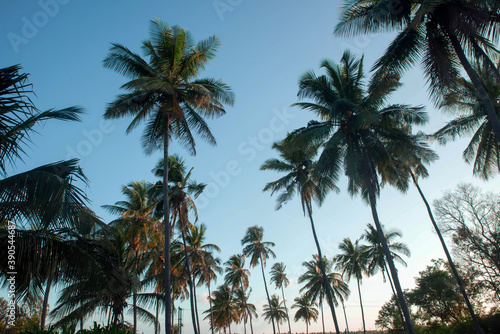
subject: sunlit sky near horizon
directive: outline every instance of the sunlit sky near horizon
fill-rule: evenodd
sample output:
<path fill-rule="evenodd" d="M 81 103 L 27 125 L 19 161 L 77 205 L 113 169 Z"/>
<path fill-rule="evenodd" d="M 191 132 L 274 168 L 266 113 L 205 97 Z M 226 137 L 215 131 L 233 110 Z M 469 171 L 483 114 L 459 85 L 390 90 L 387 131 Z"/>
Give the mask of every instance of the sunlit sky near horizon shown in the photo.
<path fill-rule="evenodd" d="M 201 76 L 220 78 L 231 85 L 236 95 L 236 103 L 223 118 L 208 121 L 219 144 L 214 148 L 197 139 L 197 156 L 193 157 L 174 142 L 170 152 L 180 154 L 193 169 L 193 179 L 209 184 L 205 196 L 198 201 L 200 221 L 207 225 L 207 242 L 218 244 L 222 251 L 219 255 L 223 262 L 242 250 L 241 239 L 249 225 L 264 226 L 264 240 L 275 242 L 276 261 L 284 262 L 292 284 L 286 290 L 288 307 L 299 294 L 298 276 L 303 272 L 301 264 L 316 252 L 308 220 L 303 215 L 298 200 L 291 201 L 280 210 L 275 212 L 275 199 L 261 191 L 265 184 L 278 178 L 278 174 L 258 170 L 262 163 L 275 155 L 271 150 L 272 142 L 283 138 L 287 132 L 305 125 L 314 115 L 290 106 L 297 101 L 298 79 L 306 70 L 312 69 L 320 73 L 319 62 L 326 57 L 338 62 L 344 50 L 349 49 L 357 55 L 365 54 L 366 73 L 391 41 L 391 34 L 342 39 L 332 34 L 338 20 L 342 2 L 321 0 L 306 1 L 222 0 L 81 1 L 59 0 L 57 8 L 43 6 L 51 0 L 34 1 L 19 0 L 1 2 L 0 68 L 19 63 L 30 76 L 36 96 L 33 100 L 39 109 L 60 108 L 76 105 L 83 107 L 86 112 L 81 123 L 50 122 L 39 130 L 24 162 L 19 163 L 14 170 L 22 171 L 47 163 L 75 157 L 80 158 L 82 167 L 89 180 L 87 191 L 93 210 L 107 222 L 114 219 L 100 207 L 122 199 L 121 187 L 131 181 L 142 180 L 153 181 L 152 169 L 161 156 L 160 151 L 147 157 L 139 144 L 142 126 L 127 136 L 124 132 L 131 119 L 104 122 L 102 117 L 106 104 L 113 100 L 126 79 L 115 72 L 103 68 L 102 63 L 113 41 L 140 53 L 140 43 L 148 38 L 149 20 L 157 18 L 190 30 L 197 41 L 214 34 L 223 42 L 219 52 Z M 405 195 L 387 187 L 382 191 L 378 214 L 385 227 L 399 229 L 412 253 L 407 268 L 398 267 L 403 289 L 413 288 L 415 276 L 429 264 L 431 259 L 444 256 L 423 204 L 413 187 Z M 337 252 L 337 245 L 346 237 L 357 239 L 372 220 L 370 209 L 358 198 L 348 197 L 345 178 L 340 181 L 340 193 L 330 195 L 321 208 L 315 208 L 315 219 L 323 252 L 331 259 Z M 472 167 L 463 161 L 462 153 L 467 141 L 459 140 L 444 147 L 431 144 L 441 158 L 429 168 L 430 177 L 420 183 L 430 203 L 461 182 L 471 182 L 486 190 L 498 190 L 498 177 L 485 182 L 472 176 Z M 391 102 L 425 106 L 430 115 L 430 122 L 422 131 L 433 132 L 445 123 L 446 117 L 432 106 L 428 98 L 424 77 L 418 66 L 403 76 L 404 87 L 394 94 Z M 368 329 L 373 329 L 379 308 L 390 298 L 390 286 L 379 276 L 364 278 L 361 289 Z M 251 269 L 252 302 L 257 306 L 259 317 L 254 323 L 255 333 L 269 333 L 273 330 L 260 316 L 266 297 L 259 268 Z M 346 304 L 349 329 L 362 329 L 356 281 L 350 281 L 351 295 Z M 205 290 L 198 288 L 201 313 L 208 308 Z M 192 333 L 189 311 L 183 314 L 184 333 Z M 305 332 L 305 323 L 292 323 L 292 332 Z M 334 331 L 332 318 L 325 312 L 326 330 Z M 139 330 L 152 334 L 153 327 L 141 324 Z M 310 327 L 310 331 L 321 331 L 319 321 Z M 209 333 L 208 322 L 203 320 L 202 333 Z M 232 331 L 243 333 L 243 325 L 234 325 Z M 338 308 L 340 328 L 345 329 L 345 323 Z M 54 294 L 50 300 L 52 307 L 56 301 Z M 269 259 L 267 271 L 275 261 Z M 280 292 L 271 287 L 271 294 Z M 216 7 L 223 3 L 225 10 Z M 188 310 L 188 302 L 181 305 Z"/>

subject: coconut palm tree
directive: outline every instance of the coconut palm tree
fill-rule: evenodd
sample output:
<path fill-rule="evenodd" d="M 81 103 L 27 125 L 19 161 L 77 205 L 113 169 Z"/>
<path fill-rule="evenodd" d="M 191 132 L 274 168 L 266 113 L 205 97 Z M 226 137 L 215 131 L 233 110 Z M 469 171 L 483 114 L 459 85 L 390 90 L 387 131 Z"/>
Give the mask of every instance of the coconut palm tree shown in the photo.
<path fill-rule="evenodd" d="M 366 251 L 366 256 L 368 260 L 368 272 L 370 276 L 374 276 L 379 269 L 382 273 L 384 283 L 386 279 L 387 267 L 387 262 L 378 235 L 376 228 L 372 224 L 368 224 L 364 233 L 361 237 L 361 240 L 365 240 L 367 242 Z M 405 267 L 408 265 L 404 260 L 401 255 L 410 256 L 410 250 L 405 243 L 391 241 L 397 237 L 402 238 L 402 233 L 395 230 L 385 230 L 385 236 L 393 259 Z M 387 275 L 399 310 L 403 326 L 404 326 L 404 317 L 402 313 L 400 305 L 397 302 L 396 293 L 390 275 Z"/>
<path fill-rule="evenodd" d="M 157 204 L 155 200 L 150 197 L 152 185 L 144 181 L 140 182 L 135 181 L 122 188 L 122 193 L 127 199 L 115 203 L 115 205 L 106 205 L 102 207 L 112 214 L 119 215 L 119 218 L 109 224 L 115 227 L 119 230 L 123 231 L 126 242 L 129 246 L 130 252 L 129 259 L 134 265 L 134 271 L 138 274 L 142 270 L 141 266 L 145 255 L 149 250 L 148 236 L 152 228 L 156 221 L 153 216 L 153 212 Z M 137 291 L 133 291 L 133 332 L 136 333 L 137 329 Z"/>
<path fill-rule="evenodd" d="M 239 321 L 239 317 L 238 308 L 236 303 L 230 291 L 230 287 L 225 284 L 223 284 L 216 289 L 210 297 L 208 297 L 212 299 L 212 308 L 204 312 L 208 315 L 204 318 L 214 317 L 211 321 L 212 326 L 219 330 L 224 330 L 224 333 L 226 333 L 226 328 L 229 328 L 229 332 L 231 332 L 230 327 L 231 323 Z"/>
<path fill-rule="evenodd" d="M 293 320 L 297 321 L 302 320 L 306 323 L 306 334 L 308 334 L 308 327 L 311 321 L 316 321 L 318 317 L 318 311 L 314 307 L 314 303 L 312 303 L 304 293 L 301 296 L 294 299 L 294 303 L 291 308 L 296 308 L 298 309 Z"/>
<path fill-rule="evenodd" d="M 274 259 L 276 256 L 270 247 L 274 247 L 276 245 L 272 242 L 262 241 L 263 237 L 263 228 L 258 226 L 253 226 L 248 228 L 242 240 L 241 239 L 241 244 L 244 246 L 243 251 L 244 256 L 250 257 L 250 266 L 255 267 L 259 262 L 261 266 L 262 273 L 266 294 L 268 301 L 268 305 L 272 305 L 271 302 L 267 286 L 264 270 L 265 265 L 267 260 L 271 255 Z M 273 333 L 276 334 L 275 324 L 274 323 L 273 315 L 271 312 L 271 321 L 273 325 Z"/>
<path fill-rule="evenodd" d="M 251 303 L 248 303 L 248 299 L 252 289 L 249 290 L 248 295 L 240 288 L 234 289 L 233 297 L 236 303 L 239 308 L 240 318 L 240 322 L 243 318 L 244 326 L 244 333 L 246 333 L 246 323 L 249 317 L 250 319 L 251 331 L 253 334 L 253 328 L 251 319 L 258 316 L 255 305 Z"/>
<path fill-rule="evenodd" d="M 198 277 L 198 283 L 193 285 L 193 290 L 195 311 L 197 318 L 197 323 L 199 327 L 196 286 L 200 286 L 203 284 L 207 284 L 210 292 L 210 281 L 217 278 L 217 273 L 222 273 L 222 268 L 217 264 L 221 261 L 213 256 L 213 252 L 220 252 L 220 248 L 214 244 L 204 244 L 206 236 L 206 225 L 202 224 L 198 227 L 195 223 L 186 231 L 187 256 L 191 259 L 193 278 L 194 282 Z"/>
<path fill-rule="evenodd" d="M 261 167 L 261 170 L 270 170 L 287 173 L 286 175 L 275 181 L 268 183 L 263 190 L 266 191 L 271 191 L 271 195 L 276 192 L 280 193 L 277 199 L 277 204 L 276 209 L 280 209 L 284 203 L 290 200 L 297 192 L 300 196 L 303 212 L 308 215 L 319 258 L 323 258 L 312 215 L 312 200 L 321 205 L 327 193 L 332 190 L 337 190 L 337 188 L 331 174 L 325 174 L 320 177 L 314 177 L 313 173 L 317 162 L 313 160 L 317 154 L 318 150 L 318 145 L 303 141 L 302 145 L 289 145 L 294 136 L 289 135 L 282 142 L 274 143 L 273 148 L 278 151 L 280 155 L 280 159 L 267 159 Z M 337 334 L 340 333 L 333 300 L 329 290 L 325 288 L 333 319 Z M 328 285 L 326 274 L 321 262 L 320 267 L 323 277 L 325 287 Z"/>
<path fill-rule="evenodd" d="M 438 139 L 441 144 L 446 144 L 448 140 L 454 140 L 460 137 L 467 137 L 472 136 L 470 141 L 463 153 L 464 160 L 469 163 L 473 163 L 473 174 L 486 180 L 500 172 L 500 145 L 496 138 L 488 118 L 485 106 L 480 96 L 473 83 L 463 78 L 459 78 L 455 90 L 445 96 L 441 107 L 458 117 L 449 122 L 442 128 L 434 133 L 434 137 Z M 485 88 L 494 105 L 496 113 L 500 114 L 500 104 L 498 99 L 500 95 L 500 81 L 492 75 L 486 66 L 482 66 L 476 63 L 472 66 L 477 73 L 482 84 Z M 500 68 L 500 62 L 497 62 L 497 68 Z"/>
<path fill-rule="evenodd" d="M 87 199 L 83 191 L 74 185 L 73 180 L 79 180 L 86 183 L 86 178 L 77 164 L 78 160 L 74 159 L 45 165 L 16 175 L 7 175 L 7 167 L 12 167 L 26 155 L 25 149 L 32 142 L 33 134 L 36 133 L 35 127 L 49 120 L 74 121 L 80 121 L 81 107 L 71 107 L 59 110 L 52 109 L 44 111 L 37 109 L 31 99 L 32 88 L 28 81 L 28 74 L 21 72 L 21 66 L 16 65 L 0 69 L 0 177 L 0 221 L 27 222 L 31 228 L 45 228 L 74 227 L 74 217 L 82 217 L 86 212 Z"/>
<path fill-rule="evenodd" d="M 312 70 L 303 75 L 300 81 L 299 98 L 310 98 L 313 102 L 301 102 L 294 105 L 314 112 L 319 116 L 320 121 L 310 121 L 307 127 L 295 130 L 293 134 L 295 145 L 300 145 L 304 142 L 323 143 L 323 148 L 315 169 L 315 175 L 329 175 L 337 180 L 343 171 L 348 178 L 348 190 L 351 195 L 361 194 L 362 198 L 370 205 L 374 222 L 381 239 L 384 251 L 387 257 L 390 271 L 405 317 L 410 334 L 414 333 L 408 308 L 403 298 L 403 293 L 393 261 L 388 255 L 390 251 L 383 237 L 384 233 L 379 221 L 376 202 L 380 192 L 379 174 L 386 173 L 397 174 L 396 156 L 426 148 L 427 143 L 416 141 L 407 131 L 414 125 L 426 124 L 427 116 L 421 108 L 398 104 L 388 105 L 387 101 L 390 96 L 400 85 L 398 76 L 387 76 L 373 79 L 365 86 L 363 79 L 363 59 L 357 59 L 348 52 L 344 52 L 340 65 L 324 59 L 321 66 L 327 71 L 325 75 L 317 76 Z"/>
<path fill-rule="evenodd" d="M 282 301 L 280 301 L 278 295 L 272 295 L 270 299 L 271 303 L 269 304 L 265 304 L 263 308 L 263 313 L 264 319 L 268 320 L 268 324 L 272 319 L 276 322 L 278 333 L 280 333 L 280 329 L 279 325 L 284 322 L 287 317 L 286 309 L 282 305 Z"/>
<path fill-rule="evenodd" d="M 299 284 L 305 284 L 300 290 L 300 292 L 305 294 L 308 299 L 313 303 L 318 303 L 321 309 L 322 317 L 323 332 L 325 332 L 323 309 L 323 301 L 326 295 L 326 291 L 321 270 L 320 269 L 320 262 L 317 255 L 313 255 L 313 260 L 303 262 L 302 265 L 306 268 L 306 272 L 301 275 L 298 280 Z M 342 280 L 342 275 L 333 271 L 333 262 L 329 261 L 326 257 L 323 257 L 322 264 L 328 279 L 328 287 L 331 291 L 333 301 L 337 306 L 339 299 L 342 303 L 349 296 L 350 292 L 348 285 Z M 347 318 L 345 314 L 346 320 L 346 327 L 347 325 Z"/>
<path fill-rule="evenodd" d="M 230 257 L 229 259 L 225 264 L 225 270 L 226 274 L 224 279 L 226 284 L 231 287 L 231 291 L 233 292 L 237 289 L 241 289 L 242 291 L 246 291 L 249 286 L 249 281 L 250 271 L 244 268 L 245 264 L 245 256 L 238 254 Z M 246 329 L 246 315 L 249 315 L 251 333 L 253 334 L 252 314 L 251 310 L 246 310 L 244 319 L 245 325 L 245 331 Z"/>
<path fill-rule="evenodd" d="M 500 139 L 500 121 L 493 104 L 478 76 L 468 59 L 468 56 L 487 65 L 489 69 L 498 79 L 500 75 L 488 55 L 493 53 L 498 54 L 494 46 L 497 45 L 499 24 L 498 15 L 498 5 L 487 1 L 475 1 L 462 0 L 452 1 L 442 0 L 429 2 L 415 1 L 392 2 L 388 0 L 371 1 L 367 0 L 357 0 L 349 3 L 344 10 L 340 22 L 335 29 L 336 33 L 345 37 L 360 33 L 385 32 L 389 30 L 401 30 L 374 67 L 382 74 L 389 72 L 400 74 L 421 59 L 424 70 L 430 86 L 431 97 L 437 102 L 455 87 L 460 70 L 459 65 L 465 70 L 483 102 L 489 121 L 498 142 Z"/>
<path fill-rule="evenodd" d="M 270 283 L 274 283 L 277 289 L 281 289 L 283 300 L 283 302 L 286 313 L 288 324 L 289 329 L 289 333 L 291 333 L 291 329 L 289 315 L 288 310 L 286 305 L 286 301 L 284 292 L 284 288 L 288 286 L 290 282 L 286 275 L 285 271 L 286 267 L 283 262 L 275 263 L 271 268 L 270 272 L 271 276 Z"/>
<path fill-rule="evenodd" d="M 13 222 L 18 226 L 37 230 L 43 234 L 42 230 L 49 229 L 70 228 L 83 233 L 95 226 L 104 225 L 87 206 L 88 200 L 84 192 L 75 185 L 74 181 L 80 181 L 87 185 L 87 180 L 78 165 L 79 160 L 75 159 L 48 164 L 19 174 L 8 175 L 7 167 L 15 167 L 17 161 L 22 160 L 26 153 L 25 149 L 31 144 L 36 126 L 43 125 L 47 120 L 80 121 L 81 108 L 73 107 L 57 110 L 52 109 L 44 111 L 39 110 L 31 100 L 32 88 L 28 81 L 28 74 L 21 72 L 21 66 L 15 65 L 0 70 L 0 222 L 5 223 L 9 221 Z M 41 321 L 42 329 L 45 325 L 49 293 L 52 285 L 58 283 L 54 279 L 57 268 L 52 266 L 55 262 L 47 262 L 46 267 L 47 271 L 42 275 L 34 277 L 30 284 L 32 287 L 45 285 Z M 31 289 L 27 285 L 22 288 Z"/>
<path fill-rule="evenodd" d="M 430 149 L 423 149 L 425 150 L 416 151 L 405 157 L 405 160 L 396 160 L 396 162 L 399 166 L 399 175 L 388 175 L 389 178 L 397 179 L 398 187 L 400 189 L 406 190 L 410 181 L 414 184 L 425 206 L 432 224 L 435 230 L 445 254 L 452 273 L 459 287 L 460 292 L 463 296 L 477 332 L 481 334 L 482 330 L 479 324 L 479 321 L 465 289 L 462 278 L 460 277 L 439 227 L 435 219 L 431 208 L 418 181 L 419 177 L 426 177 L 429 175 L 426 167 L 431 162 L 437 159 L 437 155 Z M 422 136 L 420 134 L 414 137 L 418 138 Z"/>
<path fill-rule="evenodd" d="M 82 253 L 81 258 L 93 259 L 94 264 L 88 260 L 88 268 L 80 269 L 80 273 L 72 276 L 66 281 L 56 305 L 51 315 L 59 319 L 54 326 L 62 326 L 91 317 L 97 312 L 105 315 L 109 308 L 112 323 L 116 325 L 123 323 L 124 312 L 130 305 L 125 301 L 138 289 L 139 279 L 135 271 L 135 264 L 129 260 L 126 240 L 124 234 L 117 230 L 108 230 L 106 239 L 98 237 L 95 241 L 84 239 L 78 242 L 87 244 L 93 248 L 92 253 L 86 256 Z M 136 309 L 139 317 L 146 321 L 156 325 L 156 317 L 144 308 L 137 306 L 131 306 Z"/>
<path fill-rule="evenodd" d="M 194 201 L 202 192 L 206 185 L 202 183 L 198 183 L 191 179 L 192 168 L 188 171 L 184 160 L 177 155 L 173 155 L 168 158 L 169 171 L 169 206 L 171 209 L 171 216 L 172 228 L 177 225 L 182 237 L 182 244 L 181 249 L 184 253 L 183 261 L 184 263 L 190 292 L 191 314 L 195 333 L 199 333 L 199 325 L 197 308 L 195 298 L 196 295 L 194 281 L 192 274 L 192 267 L 189 263 L 190 258 L 188 252 L 186 233 L 192 226 L 189 220 L 189 212 L 193 212 L 195 221 L 198 219 L 197 210 Z M 160 160 L 153 172 L 158 177 L 162 177 L 163 171 L 164 161 Z M 162 182 L 157 182 L 155 187 L 158 191 L 163 188 Z"/>
<path fill-rule="evenodd" d="M 215 139 L 203 117 L 215 117 L 225 114 L 224 104 L 231 106 L 234 102 L 234 95 L 229 86 L 220 80 L 211 78 L 196 79 L 207 63 L 216 55 L 220 42 L 213 36 L 196 43 L 189 32 L 177 26 L 171 27 L 159 20 L 151 22 L 150 39 L 142 43 L 142 49 L 147 61 L 121 44 L 113 44 L 103 63 L 106 68 L 110 68 L 131 79 L 121 87 L 128 91 L 118 96 L 106 109 L 104 116 L 107 120 L 132 116 L 133 120 L 127 129 L 127 133 L 137 127 L 141 122 L 146 121 L 146 127 L 143 134 L 142 143 L 147 154 L 162 148 L 165 161 L 163 186 L 164 221 L 169 222 L 168 177 L 168 146 L 170 139 L 176 139 L 187 148 L 190 153 L 196 154 L 193 131 L 210 144 L 215 144 Z M 165 261 L 165 277 L 166 333 L 172 333 L 170 321 L 170 261 Z M 170 257 L 170 238 L 169 224 L 165 224 L 165 259 Z"/>
<path fill-rule="evenodd" d="M 369 264 L 367 254 L 367 247 L 359 243 L 357 239 L 353 244 L 350 238 L 345 238 L 339 246 L 340 253 L 333 259 L 336 263 L 336 268 L 342 271 L 342 277 L 346 278 L 348 283 L 352 277 L 355 277 L 357 281 L 358 291 L 362 316 L 364 334 L 366 330 L 365 320 L 360 287 L 363 275 L 369 276 Z"/>

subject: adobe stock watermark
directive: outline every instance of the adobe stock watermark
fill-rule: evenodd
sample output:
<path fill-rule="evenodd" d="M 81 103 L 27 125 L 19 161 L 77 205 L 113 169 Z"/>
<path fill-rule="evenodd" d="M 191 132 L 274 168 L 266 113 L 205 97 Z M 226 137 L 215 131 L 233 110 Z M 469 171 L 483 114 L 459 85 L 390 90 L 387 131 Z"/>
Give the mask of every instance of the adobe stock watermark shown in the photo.
<path fill-rule="evenodd" d="M 16 308 L 15 310 L 16 302 L 16 243 L 16 228 L 15 224 L 9 220 L 7 229 L 8 233 L 7 252 L 7 265 L 8 269 L 7 274 L 7 293 L 8 297 L 7 318 L 7 325 L 12 328 L 15 324 L 16 316 Z"/>
<path fill-rule="evenodd" d="M 281 110 L 277 109 L 273 110 L 273 115 L 268 124 L 268 126 L 261 129 L 255 135 L 251 135 L 237 146 L 238 158 L 227 161 L 223 168 L 217 171 L 212 171 L 208 174 L 210 179 L 202 194 L 197 199 L 197 207 L 202 208 L 206 207 L 210 201 L 219 195 L 220 191 L 227 187 L 230 183 L 232 178 L 236 177 L 243 171 L 242 162 L 252 162 L 257 157 L 259 152 L 263 151 L 266 147 L 270 147 L 273 142 L 277 140 L 276 135 L 286 130 L 287 126 L 296 116 L 286 107 Z"/>
<path fill-rule="evenodd" d="M 49 23 L 50 19 L 56 16 L 59 12 L 60 6 L 68 3 L 72 0 L 39 0 L 37 3 L 40 9 L 32 15 L 28 17 L 24 16 L 21 18 L 22 24 L 20 33 L 10 32 L 6 35 L 16 55 L 19 51 L 19 47 L 23 44 L 28 44 L 31 39 L 35 38 L 38 34 L 40 29 L 44 27 Z"/>
<path fill-rule="evenodd" d="M 213 0 L 212 4 L 220 20 L 223 21 L 225 13 L 230 12 L 231 12 L 244 1 L 242 0 Z"/>
<path fill-rule="evenodd" d="M 101 120 L 97 128 L 95 128 L 89 131 L 85 129 L 82 132 L 84 139 L 80 140 L 77 144 L 73 146 L 67 145 L 65 149 L 67 153 L 66 159 L 77 158 L 81 159 L 90 155 L 96 147 L 100 146 L 104 140 L 105 136 L 109 134 L 114 131 L 115 127 L 110 121 L 106 120 Z"/>

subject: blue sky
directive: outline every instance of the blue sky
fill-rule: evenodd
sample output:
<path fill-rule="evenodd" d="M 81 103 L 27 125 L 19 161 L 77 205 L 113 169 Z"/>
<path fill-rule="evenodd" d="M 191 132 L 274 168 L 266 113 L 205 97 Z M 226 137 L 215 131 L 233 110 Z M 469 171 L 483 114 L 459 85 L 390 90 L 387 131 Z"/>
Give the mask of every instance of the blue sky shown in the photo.
<path fill-rule="evenodd" d="M 303 215 L 298 201 L 292 201 L 276 213 L 274 199 L 262 191 L 265 183 L 278 178 L 277 174 L 259 171 L 260 164 L 274 154 L 270 149 L 272 142 L 283 138 L 286 132 L 305 125 L 314 116 L 290 105 L 297 101 L 297 83 L 301 74 L 310 69 L 320 72 L 319 63 L 324 57 L 339 61 L 345 48 L 365 57 L 365 69 L 369 69 L 391 40 L 391 34 L 344 39 L 335 37 L 332 33 L 339 16 L 341 2 L 324 0 L 304 1 L 223 0 L 185 1 L 95 1 L 59 0 L 35 1 L 19 0 L 2 3 L 0 26 L 0 67 L 21 64 L 29 76 L 37 96 L 34 101 L 40 109 L 61 108 L 73 105 L 82 106 L 86 112 L 81 123 L 50 122 L 40 129 L 25 161 L 16 166 L 17 172 L 43 164 L 73 157 L 80 158 L 82 167 L 90 182 L 87 190 L 92 209 L 106 221 L 113 219 L 100 206 L 121 200 L 121 186 L 136 180 L 154 180 L 151 172 L 161 153 L 146 156 L 140 145 L 141 128 L 125 136 L 128 119 L 106 122 L 102 119 L 105 107 L 119 92 L 125 78 L 101 67 L 111 42 L 120 43 L 139 53 L 140 42 L 148 38 L 149 20 L 156 18 L 189 29 L 198 41 L 215 33 L 222 42 L 219 54 L 209 65 L 203 76 L 220 78 L 232 86 L 238 100 L 224 117 L 209 122 L 219 144 L 213 148 L 198 140 L 196 157 L 192 157 L 174 142 L 171 152 L 181 154 L 194 169 L 194 178 L 209 185 L 206 195 L 198 201 L 200 221 L 208 226 L 208 242 L 219 244 L 222 250 L 220 256 L 223 261 L 242 250 L 240 242 L 248 226 L 263 225 L 265 240 L 276 242 L 277 261 L 285 262 L 292 284 L 286 291 L 289 306 L 299 293 L 297 278 L 302 273 L 301 263 L 311 257 L 315 249 L 308 222 Z M 403 288 L 413 288 L 413 278 L 430 263 L 430 259 L 444 256 L 416 191 L 413 187 L 406 195 L 384 188 L 379 205 L 379 216 L 386 227 L 400 229 L 412 253 L 408 268 L 398 268 Z M 322 208 L 315 208 L 315 218 L 321 243 L 326 256 L 333 257 L 343 237 L 358 238 L 371 220 L 371 210 L 357 198 L 350 198 L 343 179 L 339 185 L 341 192 L 329 196 Z M 472 177 L 472 168 L 460 158 L 467 141 L 461 140 L 444 147 L 432 144 L 441 157 L 430 169 L 430 177 L 420 183 L 430 202 L 461 182 L 471 182 L 488 190 L 498 189 L 498 178 L 485 182 Z M 429 103 L 422 73 L 418 66 L 403 77 L 404 87 L 395 93 L 391 102 L 426 106 L 432 120 L 423 130 L 431 132 L 443 125 L 447 119 Z M 363 280 L 362 290 L 368 328 L 373 328 L 379 307 L 390 298 L 390 288 L 379 276 Z M 351 330 L 362 327 L 355 282 L 350 282 L 352 293 L 346 305 Z M 265 296 L 260 273 L 257 267 L 251 275 L 252 300 L 260 312 Z M 254 327 L 257 332 L 270 332 L 270 327 L 259 318 Z M 184 312 L 185 331 L 191 331 L 189 313 Z M 305 324 L 292 324 L 292 331 L 305 331 Z M 326 315 L 327 330 L 333 330 L 332 319 Z M 320 331 L 321 324 L 311 325 L 311 330 Z M 150 327 L 140 326 L 145 332 L 152 331 Z M 242 326 L 235 326 L 234 330 L 242 332 Z M 205 310 L 208 306 L 202 303 L 199 310 Z M 201 332 L 209 332 L 206 323 Z M 342 330 L 345 321 L 339 319 Z"/>

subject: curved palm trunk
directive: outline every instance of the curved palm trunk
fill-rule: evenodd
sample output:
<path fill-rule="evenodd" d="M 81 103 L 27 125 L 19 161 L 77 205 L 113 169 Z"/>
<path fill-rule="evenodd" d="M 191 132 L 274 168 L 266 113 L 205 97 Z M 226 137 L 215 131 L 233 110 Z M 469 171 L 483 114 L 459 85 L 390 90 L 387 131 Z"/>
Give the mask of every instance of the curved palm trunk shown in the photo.
<path fill-rule="evenodd" d="M 279 321 L 277 320 L 276 319 L 277 331 L 278 329 L 278 334 L 280 333 Z"/>
<path fill-rule="evenodd" d="M 415 175 L 411 172 L 410 172 L 414 183 L 426 207 L 428 214 L 440 241 L 447 258 L 449 264 L 456 281 L 459 287 L 460 291 L 466 302 L 468 310 L 472 318 L 474 325 L 478 334 L 483 334 L 483 331 L 476 316 L 467 294 L 464 287 L 461 279 L 455 266 L 439 228 L 433 216 L 432 211 L 418 183 Z"/>
<path fill-rule="evenodd" d="M 357 277 L 358 295 L 359 293 L 360 304 L 362 316 L 363 330 L 364 334 L 366 334 L 366 330 L 365 321 L 364 311 L 362 301 L 362 299 L 360 287 L 360 279 L 358 278 Z"/>
<path fill-rule="evenodd" d="M 390 275 L 387 275 L 389 280 L 392 291 L 396 301 L 396 305 L 398 309 L 399 314 L 402 322 L 402 325 L 406 333 L 406 328 L 404 318 L 404 316 L 402 312 L 401 307 L 397 298 L 393 283 L 391 278 Z M 386 273 L 388 272 L 386 264 L 384 262 L 384 269 Z"/>
<path fill-rule="evenodd" d="M 332 316 L 334 322 L 336 333 L 340 334 L 340 331 L 333 301 L 331 290 L 325 271 L 322 260 L 323 259 L 320 245 L 317 236 L 314 223 L 312 216 L 312 210 L 310 202 L 306 201 L 307 212 L 309 217 L 314 238 L 318 253 L 319 259 L 319 265 L 320 269 L 323 279 L 323 285 L 325 289 L 327 297 L 327 300 L 331 310 Z"/>
<path fill-rule="evenodd" d="M 346 329 L 347 334 L 349 334 L 349 330 L 347 317 L 345 309 L 344 301 L 341 297 L 341 301 L 343 309 L 344 317 L 345 317 Z"/>
<path fill-rule="evenodd" d="M 452 33 L 448 32 L 448 36 L 459 59 L 462 65 L 479 94 L 481 99 L 484 104 L 486 108 L 487 114 L 488 119 L 490 123 L 498 141 L 500 141 L 500 121 L 496 112 L 493 104 L 491 99 L 488 95 L 477 74 L 472 67 L 467 58 L 456 36 Z M 482 329 L 480 327 L 478 321 L 473 317 L 475 326 L 478 333 L 482 333 Z"/>
<path fill-rule="evenodd" d="M 42 309 L 41 318 L 40 328 L 44 331 L 45 326 L 48 304 L 48 300 L 51 288 L 52 282 L 52 271 L 47 280 L 46 286 L 46 290 L 44 296 Z"/>
<path fill-rule="evenodd" d="M 188 283 L 190 291 L 190 295 L 191 315 L 194 333 L 199 334 L 196 320 L 195 310 L 194 293 L 194 287 L 191 275 L 189 264 L 185 234 L 184 228 L 182 226 L 181 228 L 182 237 L 184 248 L 184 249 L 185 266 L 188 278 Z"/>
<path fill-rule="evenodd" d="M 322 319 L 322 324 L 323 334 L 325 334 L 325 328 L 324 319 L 324 315 L 323 300 L 320 300 L 321 315 Z"/>
<path fill-rule="evenodd" d="M 286 305 L 286 301 L 284 292 L 284 288 L 283 285 L 281 286 L 283 299 L 284 305 L 286 312 L 288 324 L 289 329 L 289 333 L 291 333 L 291 327 L 290 322 L 288 309 Z"/>
<path fill-rule="evenodd" d="M 165 239 L 164 246 L 164 280 L 165 284 L 164 288 L 165 296 L 165 334 L 172 334 L 171 313 L 171 291 L 170 270 L 171 272 L 170 263 L 170 231 L 169 212 L 168 189 L 168 159 L 169 125 L 170 121 L 168 116 L 165 117 L 164 144 L 164 160 L 163 183 L 163 198 L 164 220 L 164 235 Z"/>
<path fill-rule="evenodd" d="M 260 257 L 260 261 L 263 279 L 264 281 L 265 289 L 268 301 L 268 304 L 270 308 L 272 307 L 267 286 L 264 270 L 262 258 L 262 254 Z M 276 334 L 276 331 L 274 319 L 272 309 L 271 310 L 271 318 L 273 329 L 273 333 Z"/>
<path fill-rule="evenodd" d="M 395 265 L 386 240 L 379 220 L 378 215 L 376 208 L 376 201 L 375 192 L 371 185 L 371 181 L 369 177 L 367 177 L 367 189 L 369 193 L 369 200 L 373 218 L 375 225 L 377 229 L 379 239 L 381 242 L 383 249 L 385 255 L 390 269 L 390 273 L 392 277 L 394 285 L 396 289 L 398 299 L 403 311 L 408 330 L 410 334 L 415 334 L 411 318 L 408 307 L 404 298 L 402 289 L 400 284 Z"/>

